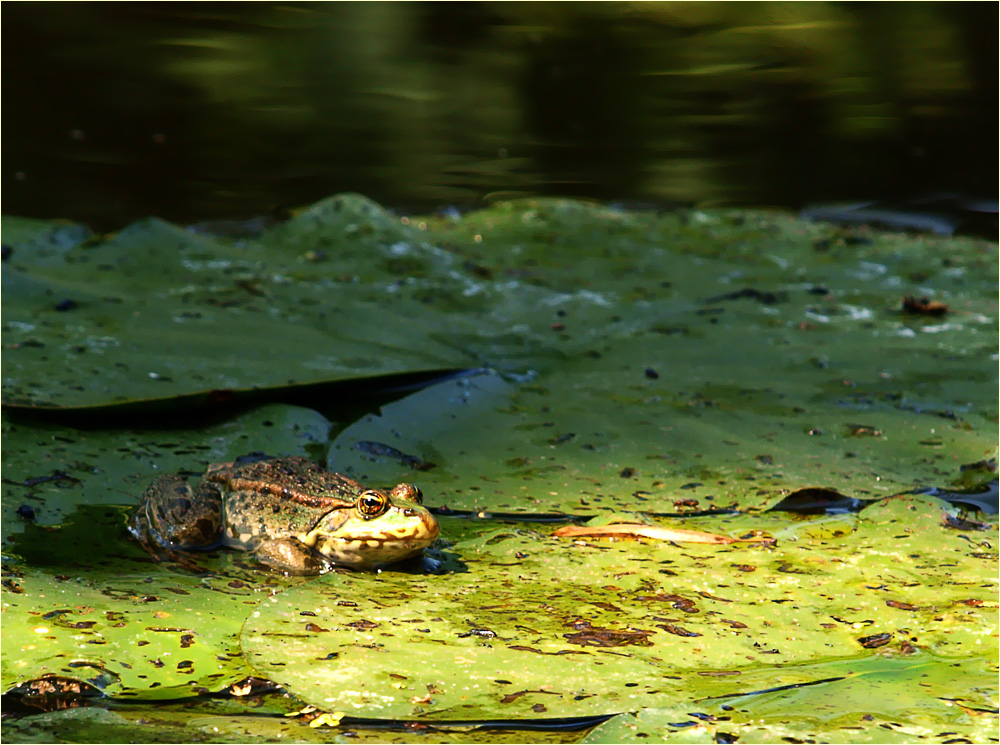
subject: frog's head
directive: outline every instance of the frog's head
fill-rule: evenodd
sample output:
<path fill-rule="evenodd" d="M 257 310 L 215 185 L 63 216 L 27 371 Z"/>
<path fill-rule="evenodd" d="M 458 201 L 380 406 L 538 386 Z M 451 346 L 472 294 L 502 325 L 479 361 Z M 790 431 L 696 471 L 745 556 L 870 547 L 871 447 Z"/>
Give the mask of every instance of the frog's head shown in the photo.
<path fill-rule="evenodd" d="M 335 563 L 357 567 L 370 567 L 396 562 L 413 556 L 431 544 L 439 534 L 438 522 L 423 505 L 421 491 L 411 484 L 399 484 L 389 492 L 371 489 L 364 490 L 350 506 L 331 510 L 324 515 L 304 539 L 316 551 Z"/>

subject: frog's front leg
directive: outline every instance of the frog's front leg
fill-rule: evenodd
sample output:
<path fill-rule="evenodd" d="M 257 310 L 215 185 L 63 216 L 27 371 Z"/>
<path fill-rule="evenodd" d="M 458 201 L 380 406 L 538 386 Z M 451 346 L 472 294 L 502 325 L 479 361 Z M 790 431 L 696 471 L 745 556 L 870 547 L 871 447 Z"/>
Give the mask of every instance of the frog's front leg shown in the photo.
<path fill-rule="evenodd" d="M 255 555 L 258 561 L 277 570 L 291 574 L 319 574 L 329 569 L 329 564 L 315 553 L 312 549 L 293 537 L 267 540 L 260 544 L 255 551 Z"/>

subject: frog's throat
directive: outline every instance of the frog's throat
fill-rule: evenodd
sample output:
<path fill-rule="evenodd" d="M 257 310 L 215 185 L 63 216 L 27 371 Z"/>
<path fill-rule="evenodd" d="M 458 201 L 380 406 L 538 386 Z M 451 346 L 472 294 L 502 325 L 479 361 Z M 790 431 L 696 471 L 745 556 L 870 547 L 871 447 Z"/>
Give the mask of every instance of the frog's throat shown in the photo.
<path fill-rule="evenodd" d="M 355 534 L 347 533 L 330 536 L 329 532 L 316 528 L 306 532 L 299 533 L 296 537 L 300 542 L 311 548 L 316 548 L 321 539 L 324 543 L 355 544 L 359 547 L 375 548 L 382 545 L 409 542 L 430 543 L 438 536 L 440 528 L 435 520 L 426 520 L 414 525 L 408 525 L 391 528 L 382 528 L 374 529 L 371 524 L 365 525 L 366 531 Z"/>

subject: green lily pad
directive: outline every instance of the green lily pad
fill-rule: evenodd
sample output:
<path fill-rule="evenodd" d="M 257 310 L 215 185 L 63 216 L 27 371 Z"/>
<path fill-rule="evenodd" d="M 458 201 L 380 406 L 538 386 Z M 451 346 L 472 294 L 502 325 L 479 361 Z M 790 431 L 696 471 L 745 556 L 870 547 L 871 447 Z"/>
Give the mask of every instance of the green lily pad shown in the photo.
<path fill-rule="evenodd" d="M 348 739 L 352 743 L 427 743 L 430 737 L 437 743 L 488 743 L 502 745 L 506 743 L 575 743 L 581 733 L 555 726 L 549 732 L 536 727 L 529 733 L 497 723 L 480 726 L 470 724 L 406 727 L 401 723 L 373 720 L 344 719 L 340 724 L 315 724 L 317 715 L 291 716 L 302 705 L 287 697 L 271 695 L 263 699 L 240 700 L 204 699 L 179 703 L 156 702 L 149 706 L 135 701 L 123 706 L 112 700 L 107 709 L 79 708 L 35 714 L 4 723 L 4 737 L 19 743 L 79 742 L 84 743 L 153 742 L 175 743 L 182 742 L 245 743 L 250 740 L 322 743 L 341 743 Z"/>
<path fill-rule="evenodd" d="M 148 485 L 158 474 L 184 471 L 198 473 L 209 463 L 223 462 L 255 450 L 276 454 L 305 454 L 325 447 L 332 424 L 313 409 L 270 404 L 211 426 L 144 431 L 111 429 L 85 430 L 46 424 L 28 424 L 2 420 L 3 451 L 2 532 L 4 543 L 12 536 L 22 532 L 27 524 L 57 525 L 79 505 L 135 505 Z M 17 513 L 20 508 L 30 508 L 34 517 L 27 519 Z"/>
<path fill-rule="evenodd" d="M 445 719 L 597 715 L 659 706 L 665 696 L 699 694 L 695 673 L 725 675 L 812 661 L 927 652 L 958 658 L 987 655 L 996 621 L 995 549 L 972 550 L 966 535 L 946 529 L 939 519 L 944 503 L 914 496 L 891 504 L 926 519 L 913 533 L 891 543 L 892 553 L 879 553 L 862 525 L 887 519 L 880 505 L 871 519 L 863 514 L 857 531 L 830 538 L 801 537 L 771 549 L 735 544 L 724 547 L 655 545 L 647 542 L 569 541 L 510 525 L 455 544 L 450 549 L 468 566 L 467 571 L 438 577 L 331 575 L 269 597 L 248 617 L 240 639 L 250 665 L 306 702 L 324 708 L 383 717 Z M 918 584 L 896 566 L 902 553 L 915 565 L 932 568 Z"/>
<path fill-rule="evenodd" d="M 162 398 L 210 390 L 281 386 L 380 374 L 471 366 L 548 370 L 590 354 L 616 355 L 627 345 L 636 376 L 650 366 L 669 389 L 711 401 L 712 385 L 754 391 L 796 406 L 836 394 L 847 406 L 860 411 L 885 408 L 973 418 L 995 414 L 995 402 L 965 396 L 968 381 L 990 382 L 996 265 L 988 242 L 880 235 L 864 241 L 840 241 L 830 228 L 768 213 L 697 212 L 672 214 L 632 213 L 562 200 L 543 200 L 499 205 L 459 220 L 402 220 L 361 197 L 346 195 L 326 199 L 255 241 L 230 242 L 206 238 L 156 220 L 140 222 L 105 240 L 83 240 L 83 233 L 57 224 L 14 222 L 12 256 L 4 265 L 5 403 L 37 407 L 89 406 L 141 398 Z M 899 313 L 900 294 L 923 284 L 944 288 L 937 296 L 954 307 L 951 317 L 931 323 Z"/>
<path fill-rule="evenodd" d="M 208 462 L 219 462 L 253 450 L 301 455 L 327 440 L 331 422 L 311 410 L 273 404 L 209 428 L 163 432 L 84 431 L 52 426 L 4 423 L 4 481 L 3 514 L 4 580 L 2 592 L 5 649 L 1 665 L 3 690 L 50 673 L 87 681 L 111 695 L 150 697 L 188 696 L 201 689 L 215 690 L 248 674 L 235 641 L 243 619 L 263 593 L 272 592 L 277 577 L 239 566 L 237 555 L 227 553 L 214 561 L 202 554 L 191 555 L 207 576 L 152 563 L 149 555 L 125 536 L 126 513 L 157 473 L 201 470 Z M 34 517 L 23 516 L 29 506 Z"/>
<path fill-rule="evenodd" d="M 795 490 L 817 487 L 868 500 L 960 478 L 952 463 L 978 460 L 995 446 L 995 434 L 985 429 L 978 431 L 885 407 L 857 422 L 858 414 L 829 403 L 809 403 L 791 393 L 713 386 L 710 400 L 643 377 L 637 355 L 646 355 L 648 348 L 624 343 L 604 359 L 568 363 L 533 382 L 517 385 L 491 373 L 441 383 L 388 405 L 341 431 L 327 455 L 328 466 L 373 482 L 413 481 L 421 486 L 431 504 L 455 509 L 534 513 L 555 511 L 581 515 L 627 510 L 657 513 L 684 511 L 676 504 L 688 499 L 687 509 L 767 509 Z"/>
<path fill-rule="evenodd" d="M 81 407 L 101 425 L 102 405 L 228 389 L 241 391 L 473 365 L 494 369 L 413 393 L 331 437 L 332 424 L 314 410 L 275 405 L 205 426 L 140 431 L 3 420 L 4 688 L 50 673 L 87 680 L 117 698 L 159 698 L 220 689 L 251 671 L 276 680 L 306 702 L 359 715 L 436 721 L 620 714 L 608 727 L 634 724 L 623 712 L 636 712 L 670 740 L 706 736 L 700 711 L 744 725 L 741 741 L 827 732 L 856 739 L 851 721 L 819 726 L 817 699 L 802 698 L 804 711 L 765 708 L 740 720 L 707 698 L 844 676 L 846 701 L 882 694 L 901 705 L 873 721 L 919 738 L 950 730 L 979 738 L 984 716 L 935 707 L 924 721 L 911 700 L 914 676 L 927 674 L 940 703 L 939 682 L 974 710 L 996 693 L 977 682 L 995 666 L 996 526 L 984 531 L 938 499 L 896 495 L 917 488 L 974 488 L 995 477 L 987 460 L 996 455 L 996 245 L 983 241 L 841 231 L 766 212 L 690 211 L 661 216 L 552 199 L 503 204 L 456 219 L 402 219 L 357 196 L 327 199 L 258 239 L 238 242 L 202 237 L 153 219 L 101 238 L 68 224 L 5 219 L 3 396 L 14 407 Z M 480 519 L 442 518 L 444 575 L 336 574 L 301 582 L 261 572 L 234 551 L 194 555 L 200 573 L 151 559 L 122 536 L 125 510 L 159 472 L 189 471 L 254 450 L 311 456 L 374 485 L 415 481 L 431 506 L 470 510 Z M 774 548 L 556 538 L 547 523 L 504 522 L 505 512 L 526 518 L 552 512 L 708 531 L 736 537 L 763 530 L 778 540 Z M 767 510 L 787 495 L 810 487 L 875 502 L 858 515 L 794 516 Z M 941 317 L 904 313 L 903 294 L 945 302 Z M 882 670 L 887 692 L 864 688 Z"/>
<path fill-rule="evenodd" d="M 95 520 L 93 513 L 85 513 L 88 535 L 103 539 L 90 544 L 57 534 L 48 536 L 49 540 L 67 539 L 75 550 L 90 550 L 95 561 L 79 560 L 48 569 L 5 567 L 2 598 L 5 650 L 0 667 L 3 691 L 48 674 L 84 681 L 108 695 L 124 698 L 174 698 L 222 689 L 250 674 L 239 652 L 237 637 L 242 618 L 273 585 L 260 582 L 251 572 L 214 578 L 188 573 L 172 574 L 168 582 L 156 582 L 150 562 L 140 549 L 114 545 L 123 542 L 124 515 L 117 511 L 115 520 Z"/>
<path fill-rule="evenodd" d="M 83 239 L 82 231 L 14 220 L 12 258 L 3 265 L 4 336 L 8 349 L 4 369 L 4 403 L 35 407 L 93 406 L 137 399 L 159 399 L 205 390 L 270 387 L 393 372 L 453 367 L 458 357 L 447 347 L 425 340 L 417 346 L 404 328 L 390 340 L 391 284 L 399 279 L 384 268 L 360 280 L 357 265 L 374 266 L 373 253 L 392 256 L 392 246 L 418 233 L 395 222 L 394 230 L 372 228 L 390 219 L 384 211 L 363 198 L 346 196 L 308 210 L 262 243 L 231 243 L 200 236 L 159 220 L 141 221 L 105 239 L 66 244 L 66 232 Z M 313 216 L 323 214 L 323 234 L 315 233 Z M 328 258 L 313 253 L 323 246 Z"/>
<path fill-rule="evenodd" d="M 995 700 L 998 693 L 996 664 L 983 658 L 952 660 L 925 654 L 901 658 L 878 656 L 846 662 L 838 661 L 784 668 L 780 682 L 773 670 L 745 672 L 741 677 L 716 679 L 716 694 L 681 701 L 615 717 L 591 731 L 581 743 L 677 742 L 682 743 L 716 743 L 722 741 L 749 743 L 771 743 L 784 741 L 877 742 L 897 743 L 940 742 L 941 732 L 961 733 L 974 742 L 986 742 L 996 730 Z"/>

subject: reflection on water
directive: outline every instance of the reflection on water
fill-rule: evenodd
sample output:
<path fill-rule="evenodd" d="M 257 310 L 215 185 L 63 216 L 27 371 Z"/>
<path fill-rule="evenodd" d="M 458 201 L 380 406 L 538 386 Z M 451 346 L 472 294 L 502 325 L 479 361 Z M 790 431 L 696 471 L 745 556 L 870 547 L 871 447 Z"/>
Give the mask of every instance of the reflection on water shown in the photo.
<path fill-rule="evenodd" d="M 320 4 L 224 3 L 4 4 L 3 206 L 7 214 L 72 217 L 106 229 L 150 213 L 185 222 L 212 217 L 244 217 L 305 203 L 336 191 L 360 191 L 386 204 L 420 208 L 536 193 L 641 201 L 734 202 L 796 206 L 815 200 L 896 196 L 944 188 L 992 195 L 997 183 L 997 5 L 993 3 L 660 3 L 342 3 Z"/>

